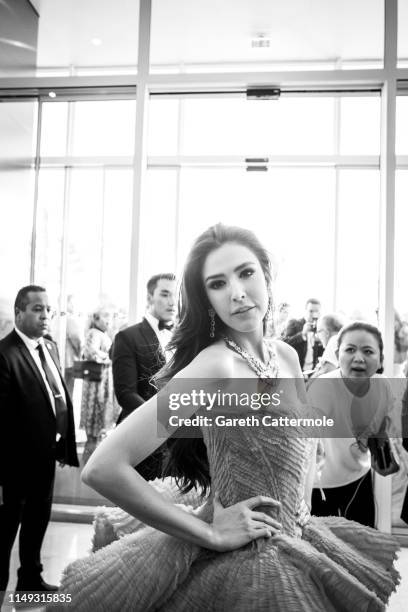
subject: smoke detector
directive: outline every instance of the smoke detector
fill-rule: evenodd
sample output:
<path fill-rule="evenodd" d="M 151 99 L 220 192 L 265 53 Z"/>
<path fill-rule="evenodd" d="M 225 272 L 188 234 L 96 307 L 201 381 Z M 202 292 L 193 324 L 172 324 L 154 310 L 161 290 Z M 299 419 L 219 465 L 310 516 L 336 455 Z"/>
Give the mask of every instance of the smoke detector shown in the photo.
<path fill-rule="evenodd" d="M 271 40 L 269 36 L 265 34 L 257 34 L 251 38 L 251 47 L 254 48 L 269 48 L 271 43 Z"/>

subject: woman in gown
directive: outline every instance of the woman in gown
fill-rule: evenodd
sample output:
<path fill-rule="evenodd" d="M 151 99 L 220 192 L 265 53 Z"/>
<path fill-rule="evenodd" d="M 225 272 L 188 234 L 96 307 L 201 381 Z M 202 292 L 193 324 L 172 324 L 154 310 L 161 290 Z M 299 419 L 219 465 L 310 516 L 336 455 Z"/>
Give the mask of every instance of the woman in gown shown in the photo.
<path fill-rule="evenodd" d="M 83 358 L 104 365 L 101 374 L 101 381 L 83 379 L 80 421 L 80 428 L 85 430 L 87 438 L 83 454 L 83 465 L 85 465 L 94 450 L 106 433 L 113 425 L 118 415 L 118 410 L 115 411 L 112 373 L 110 355 L 109 357 L 112 341 L 108 333 L 111 323 L 111 312 L 102 306 L 93 313 L 90 327 L 86 335 L 83 351 Z"/>
<path fill-rule="evenodd" d="M 167 472 L 176 475 L 184 491 L 197 486 L 210 494 L 198 509 L 185 508 L 164 498 L 132 468 L 155 450 L 176 427 L 165 426 L 163 403 L 155 397 L 136 410 L 97 448 L 83 472 L 84 481 L 141 521 L 141 528 L 65 568 L 60 592 L 71 594 L 75 611 L 163 610 L 168 611 L 249 610 L 318 611 L 383 610 L 400 577 L 392 565 L 399 546 L 392 536 L 338 517 L 310 517 L 308 505 L 314 474 L 315 444 L 299 427 L 271 427 L 263 423 L 263 416 L 305 416 L 303 380 L 295 351 L 283 342 L 263 339 L 271 306 L 271 276 L 268 256 L 251 231 L 218 225 L 208 230 L 196 240 L 185 267 L 181 292 L 180 321 L 173 340 L 174 357 L 160 378 L 166 389 L 196 390 L 201 378 L 202 385 L 225 382 L 227 389 L 244 388 L 250 393 L 268 388 L 270 397 L 289 394 L 290 400 L 273 402 L 254 411 L 248 410 L 258 423 L 245 426 L 230 421 L 201 427 L 203 438 L 172 438 Z M 198 408 L 193 401 L 181 411 L 171 410 L 171 416 L 193 417 Z M 207 403 L 204 414 L 213 415 Z"/>

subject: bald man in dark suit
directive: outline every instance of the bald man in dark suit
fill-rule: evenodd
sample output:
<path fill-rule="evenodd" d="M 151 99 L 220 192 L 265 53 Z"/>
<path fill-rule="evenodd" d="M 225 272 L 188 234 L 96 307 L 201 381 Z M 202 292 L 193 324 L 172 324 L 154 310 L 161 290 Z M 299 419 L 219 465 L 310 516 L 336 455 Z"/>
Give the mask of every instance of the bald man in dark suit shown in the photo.
<path fill-rule="evenodd" d="M 20 563 L 18 574 L 17 591 L 55 591 L 58 587 L 46 583 L 42 578 L 41 547 L 50 516 L 56 462 L 78 467 L 72 403 L 60 371 L 57 347 L 48 335 L 51 310 L 45 288 L 33 285 L 21 288 L 17 295 L 15 303 L 15 329 L 0 342 L 0 483 L 2 490 L 3 502 L 0 508 L 0 591 L 4 591 L 8 584 L 10 553 L 20 525 L 19 545 Z"/>

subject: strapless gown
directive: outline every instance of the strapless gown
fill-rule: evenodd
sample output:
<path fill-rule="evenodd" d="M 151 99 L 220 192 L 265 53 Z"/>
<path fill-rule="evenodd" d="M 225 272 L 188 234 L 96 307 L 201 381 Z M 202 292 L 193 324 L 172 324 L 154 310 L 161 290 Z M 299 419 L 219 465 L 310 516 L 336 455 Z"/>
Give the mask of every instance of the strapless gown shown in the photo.
<path fill-rule="evenodd" d="M 60 591 L 72 594 L 72 604 L 66 608 L 81 612 L 149 611 L 158 610 L 169 612 L 247 611 L 311 612 L 384 610 L 386 602 L 400 580 L 393 564 L 399 544 L 392 536 L 339 517 L 310 517 L 303 498 L 307 469 L 314 446 L 313 441 L 302 436 L 302 430 L 288 427 L 276 428 L 260 425 L 256 427 L 209 427 L 203 430 L 210 466 L 213 491 L 218 491 L 223 505 L 228 506 L 259 494 L 270 496 L 282 502 L 280 509 L 262 507 L 282 523 L 281 534 L 268 539 L 262 538 L 234 551 L 219 553 L 180 540 L 145 525 L 85 558 L 75 561 L 64 570 Z M 212 496 L 199 508 L 193 511 L 205 521 L 212 521 Z"/>

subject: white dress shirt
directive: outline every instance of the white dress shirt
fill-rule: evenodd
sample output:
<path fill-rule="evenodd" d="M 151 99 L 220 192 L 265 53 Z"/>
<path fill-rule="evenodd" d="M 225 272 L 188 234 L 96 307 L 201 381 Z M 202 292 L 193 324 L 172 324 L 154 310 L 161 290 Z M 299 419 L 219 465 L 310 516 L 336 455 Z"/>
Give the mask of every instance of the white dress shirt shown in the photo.
<path fill-rule="evenodd" d="M 362 397 L 354 396 L 343 382 L 340 369 L 336 369 L 319 377 L 309 388 L 307 393 L 309 404 L 321 416 L 333 419 L 338 433 L 346 434 L 348 437 L 325 437 L 321 439 L 324 449 L 324 462 L 320 475 L 316 473 L 315 487 L 330 488 L 344 486 L 361 478 L 371 469 L 371 456 L 369 450 L 361 451 L 356 443 L 355 432 L 352 422 L 352 409 L 358 414 L 371 414 L 367 407 L 372 411 L 372 418 L 366 429 L 370 436 L 378 432 L 384 419 L 393 409 L 394 401 L 389 383 L 384 376 L 376 374 L 370 378 L 370 386 L 368 392 Z"/>
<path fill-rule="evenodd" d="M 145 317 L 155 333 L 158 339 L 163 352 L 165 356 L 167 362 L 170 356 L 171 356 L 171 352 L 167 351 L 166 348 L 172 336 L 172 332 L 170 330 L 166 329 L 159 330 L 159 320 L 155 317 L 149 313 L 145 313 Z"/>
<path fill-rule="evenodd" d="M 48 350 L 48 345 L 51 346 L 44 338 L 34 339 L 30 338 L 23 333 L 19 329 L 15 328 L 16 333 L 20 336 L 34 361 L 42 377 L 49 396 L 52 408 L 55 415 L 55 403 L 54 396 L 48 383 L 45 372 L 42 367 L 40 356 L 37 347 L 40 343 L 42 345 L 47 363 L 55 379 L 63 399 L 66 403 L 66 396 L 59 372 Z"/>
<path fill-rule="evenodd" d="M 315 334 L 312 332 L 308 332 L 307 335 L 307 349 L 306 353 L 303 367 L 303 371 L 309 371 L 313 369 L 313 352 L 314 338 Z"/>

